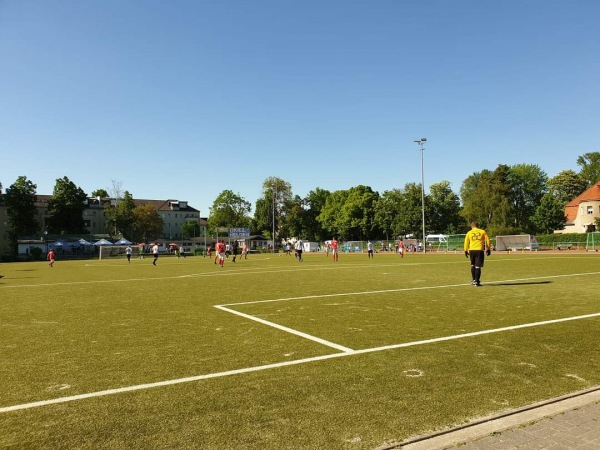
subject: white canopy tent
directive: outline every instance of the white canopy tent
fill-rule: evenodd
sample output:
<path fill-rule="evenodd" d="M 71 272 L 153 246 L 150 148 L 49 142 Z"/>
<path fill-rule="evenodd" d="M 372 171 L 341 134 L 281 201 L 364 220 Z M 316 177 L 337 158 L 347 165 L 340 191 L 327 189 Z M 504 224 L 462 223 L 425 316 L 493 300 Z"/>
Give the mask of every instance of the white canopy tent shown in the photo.
<path fill-rule="evenodd" d="M 112 246 L 113 244 L 109 241 L 103 238 L 94 243 L 95 246 Z"/>

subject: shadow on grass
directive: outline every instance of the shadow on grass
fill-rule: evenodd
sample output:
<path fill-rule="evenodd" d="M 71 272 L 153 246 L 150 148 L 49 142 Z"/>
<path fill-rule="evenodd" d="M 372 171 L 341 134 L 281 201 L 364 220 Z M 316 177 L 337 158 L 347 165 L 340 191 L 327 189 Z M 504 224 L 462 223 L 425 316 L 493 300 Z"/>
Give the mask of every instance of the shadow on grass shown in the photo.
<path fill-rule="evenodd" d="M 553 283 L 550 281 L 533 281 L 529 282 L 512 282 L 504 283 L 506 282 L 494 283 L 489 283 L 498 286 L 508 286 L 529 285 L 533 285 L 548 284 Z"/>

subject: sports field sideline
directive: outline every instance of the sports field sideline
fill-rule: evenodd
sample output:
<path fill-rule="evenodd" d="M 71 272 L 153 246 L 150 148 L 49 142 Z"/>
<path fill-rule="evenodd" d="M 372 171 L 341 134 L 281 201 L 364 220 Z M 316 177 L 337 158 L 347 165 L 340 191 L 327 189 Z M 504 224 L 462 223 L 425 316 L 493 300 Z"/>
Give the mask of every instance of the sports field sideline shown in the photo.
<path fill-rule="evenodd" d="M 202 256 L 183 259 L 160 257 L 156 268 L 150 260 L 57 261 L 52 269 L 45 262 L 0 264 L 0 326 L 2 391 L 0 395 L 0 448 L 377 448 L 429 431 L 442 429 L 479 417 L 600 384 L 597 337 L 600 326 L 600 260 L 597 254 L 494 254 L 486 260 L 480 288 L 471 286 L 469 264 L 462 254 L 412 254 L 405 256 L 378 254 L 370 261 L 365 254 L 341 255 L 338 264 L 322 254 L 306 254 L 302 263 L 286 255 L 255 255 L 233 264 L 229 258 L 222 269 Z"/>

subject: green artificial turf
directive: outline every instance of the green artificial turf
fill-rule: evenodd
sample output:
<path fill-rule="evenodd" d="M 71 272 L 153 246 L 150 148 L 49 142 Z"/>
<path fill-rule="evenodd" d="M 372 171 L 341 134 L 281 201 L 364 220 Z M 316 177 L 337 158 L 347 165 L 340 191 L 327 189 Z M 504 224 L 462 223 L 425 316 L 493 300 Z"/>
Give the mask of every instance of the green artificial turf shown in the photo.
<path fill-rule="evenodd" d="M 45 262 L 0 264 L 0 371 L 0 448 L 206 448 L 210 449 L 373 448 L 491 414 L 600 384 L 596 338 L 600 328 L 600 316 L 542 325 L 542 322 L 599 313 L 600 271 L 596 254 L 553 255 L 540 253 L 496 254 L 486 260 L 481 287 L 471 287 L 469 263 L 461 253 L 396 256 L 378 254 L 371 260 L 362 254 L 341 255 L 338 264 L 322 254 L 306 254 L 303 263 L 284 255 L 256 255 L 221 268 L 207 258 L 160 258 L 157 266 L 146 260 L 58 261 L 52 269 Z M 30 403 L 63 398 L 69 401 L 31 407 Z M 539 324 L 527 328 L 505 329 L 525 324 Z M 91 393 L 89 398 L 70 398 Z M 7 410 L 22 404 L 24 409 Z"/>

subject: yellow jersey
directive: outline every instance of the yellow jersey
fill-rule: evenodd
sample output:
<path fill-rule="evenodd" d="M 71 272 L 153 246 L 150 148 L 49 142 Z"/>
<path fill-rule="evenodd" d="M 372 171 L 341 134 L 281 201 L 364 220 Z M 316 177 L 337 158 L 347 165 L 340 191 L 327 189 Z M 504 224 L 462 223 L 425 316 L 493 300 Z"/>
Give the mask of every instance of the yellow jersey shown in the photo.
<path fill-rule="evenodd" d="M 466 235 L 464 243 L 464 251 L 484 251 L 486 248 L 491 249 L 491 242 L 489 237 L 486 231 L 482 229 L 478 228 L 472 228 Z"/>

